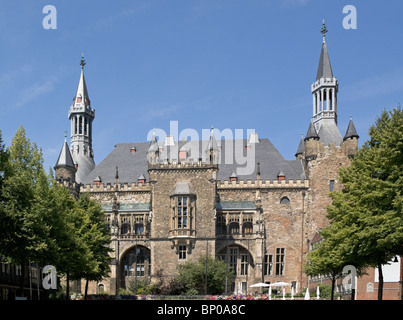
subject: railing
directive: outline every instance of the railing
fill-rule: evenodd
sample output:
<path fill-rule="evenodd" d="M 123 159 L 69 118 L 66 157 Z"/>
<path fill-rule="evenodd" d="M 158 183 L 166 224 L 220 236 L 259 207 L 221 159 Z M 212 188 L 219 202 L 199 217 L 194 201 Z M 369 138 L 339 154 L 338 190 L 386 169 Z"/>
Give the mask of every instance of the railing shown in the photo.
<path fill-rule="evenodd" d="M 190 229 L 172 229 L 174 230 L 169 230 L 169 234 L 168 237 L 171 238 L 180 237 L 184 237 L 195 238 L 196 236 L 196 230 Z"/>
<path fill-rule="evenodd" d="M 145 233 L 138 234 L 132 233 L 120 234 L 117 236 L 121 239 L 137 239 L 142 240 L 149 239 L 150 237 L 150 233 Z"/>

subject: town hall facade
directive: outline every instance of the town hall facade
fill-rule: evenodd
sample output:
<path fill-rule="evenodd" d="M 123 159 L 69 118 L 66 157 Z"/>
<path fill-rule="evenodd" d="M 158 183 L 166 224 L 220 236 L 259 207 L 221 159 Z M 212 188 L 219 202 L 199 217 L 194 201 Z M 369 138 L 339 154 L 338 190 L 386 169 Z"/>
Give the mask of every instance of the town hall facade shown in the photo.
<path fill-rule="evenodd" d="M 110 267 L 110 276 L 102 281 L 90 284 L 89 293 L 109 292 L 113 294 L 128 286 L 129 281 L 144 279 L 155 281 L 157 274 L 167 280 L 177 276 L 177 266 L 187 261 L 196 261 L 201 256 L 209 255 L 226 262 L 232 274 L 227 292 L 251 292 L 250 285 L 258 282 L 273 283 L 277 281 L 290 282 L 298 292 L 307 287 L 308 278 L 304 273 L 303 267 L 310 241 L 316 232 L 327 225 L 326 207 L 331 201 L 328 192 L 342 188 L 337 178 L 340 166 L 348 166 L 358 147 L 358 136 L 351 118 L 343 137 L 338 129 L 338 81 L 332 71 L 324 32 L 316 79 L 311 86 L 313 98 L 312 116 L 307 112 L 307 134 L 301 137 L 293 160 L 285 160 L 268 138 L 261 138 L 256 132 L 243 140 L 223 139 L 215 136 L 213 128 L 207 141 L 178 141 L 168 136 L 160 142 L 154 134 L 149 142 L 118 143 L 102 162 L 95 164 L 92 147 L 92 124 L 95 118 L 95 112 L 91 105 L 84 76 L 84 62 L 82 58 L 79 85 L 68 115 L 71 122 L 70 147 L 65 141 L 55 167 L 56 178 L 78 196 L 87 193 L 101 204 L 111 232 L 112 261 Z M 253 152 L 253 171 L 246 174 L 237 174 L 237 163 L 226 163 L 224 155 Z"/>

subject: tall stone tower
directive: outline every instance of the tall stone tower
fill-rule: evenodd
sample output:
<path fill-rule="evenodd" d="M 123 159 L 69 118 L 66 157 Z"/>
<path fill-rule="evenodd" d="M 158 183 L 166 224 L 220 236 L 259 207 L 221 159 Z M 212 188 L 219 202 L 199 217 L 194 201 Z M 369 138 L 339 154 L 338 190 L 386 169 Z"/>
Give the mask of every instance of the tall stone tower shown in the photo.
<path fill-rule="evenodd" d="M 94 169 L 95 165 L 92 144 L 92 123 L 95 117 L 95 110 L 91 108 L 91 103 L 88 94 L 84 73 L 85 60 L 84 60 L 83 55 L 80 62 L 81 68 L 81 73 L 77 91 L 69 110 L 69 119 L 71 122 L 71 152 L 77 172 L 76 173 L 76 182 L 80 184 L 85 176 Z"/>
<path fill-rule="evenodd" d="M 311 90 L 313 97 L 313 113 L 305 138 L 301 138 L 297 151 L 295 155 L 297 159 L 301 160 L 305 167 L 306 175 L 310 182 L 310 189 L 307 194 L 306 236 L 308 241 L 315 231 L 322 228 L 328 224 L 326 206 L 332 203 L 328 193 L 343 188 L 338 179 L 339 170 L 341 166 L 348 166 L 358 147 L 358 136 L 351 118 L 344 139 L 341 135 L 337 124 L 338 110 L 337 102 L 338 86 L 338 80 L 334 77 L 330 62 L 325 36 L 327 32 L 324 20 L 321 31 L 323 39 L 318 68 L 315 82 L 311 86 Z"/>

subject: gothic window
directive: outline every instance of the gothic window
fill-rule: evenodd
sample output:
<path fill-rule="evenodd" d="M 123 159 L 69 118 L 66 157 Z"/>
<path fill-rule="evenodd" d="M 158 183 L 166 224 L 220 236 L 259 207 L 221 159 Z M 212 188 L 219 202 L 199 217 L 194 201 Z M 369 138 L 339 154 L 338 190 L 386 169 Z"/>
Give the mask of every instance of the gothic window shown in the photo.
<path fill-rule="evenodd" d="M 244 214 L 243 217 L 242 233 L 245 234 L 252 234 L 253 232 L 253 215 L 251 214 Z"/>
<path fill-rule="evenodd" d="M 143 220 L 144 222 L 144 216 L 142 215 L 136 215 L 135 218 L 135 224 L 134 231 L 135 229 L 135 234 L 143 234 L 144 232 L 144 225 Z"/>
<path fill-rule="evenodd" d="M 103 294 L 105 290 L 105 286 L 103 284 L 99 284 L 98 287 L 98 294 Z"/>
<path fill-rule="evenodd" d="M 123 269 L 125 277 L 130 277 L 134 276 L 139 277 L 149 276 L 151 268 L 150 259 L 150 250 L 144 247 L 138 246 L 129 251 L 125 256 L 123 260 Z"/>
<path fill-rule="evenodd" d="M 289 198 L 285 196 L 286 197 L 282 197 L 280 201 L 280 204 L 290 204 L 290 199 Z"/>
<path fill-rule="evenodd" d="M 219 235 L 225 235 L 226 233 L 226 225 L 225 216 L 219 215 L 217 216 L 216 225 L 216 234 Z"/>
<path fill-rule="evenodd" d="M 122 216 L 121 221 L 121 234 L 129 234 L 131 230 L 130 220 L 129 216 Z"/>
<path fill-rule="evenodd" d="M 231 214 L 229 218 L 229 233 L 232 234 L 239 234 L 240 229 L 239 222 L 239 214 Z"/>
<path fill-rule="evenodd" d="M 284 265 L 285 259 L 284 261 L 285 253 L 285 249 L 283 248 L 276 248 L 276 275 L 284 275 Z"/>
<path fill-rule="evenodd" d="M 231 246 L 223 249 L 218 253 L 217 258 L 227 263 L 229 271 L 233 272 L 234 275 L 239 275 L 243 276 L 248 275 L 252 260 L 252 256 L 250 255 L 249 251 L 244 248 L 240 246 Z"/>

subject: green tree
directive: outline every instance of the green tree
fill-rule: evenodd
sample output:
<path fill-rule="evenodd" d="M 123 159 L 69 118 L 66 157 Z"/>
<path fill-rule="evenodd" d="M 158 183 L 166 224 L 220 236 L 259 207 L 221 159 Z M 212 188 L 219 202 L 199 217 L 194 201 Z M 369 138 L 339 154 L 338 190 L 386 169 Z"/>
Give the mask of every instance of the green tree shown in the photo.
<path fill-rule="evenodd" d="M 109 266 L 110 258 L 109 253 L 113 250 L 109 247 L 111 240 L 111 236 L 106 224 L 104 213 L 100 205 L 94 200 L 90 199 L 89 194 L 83 194 L 78 201 L 78 207 L 81 218 L 81 223 L 79 227 L 79 234 L 87 249 L 84 268 L 75 276 L 86 279 L 85 298 L 87 295 L 89 281 L 99 281 L 108 275 L 110 270 Z"/>
<path fill-rule="evenodd" d="M 403 255 L 403 202 L 402 198 L 403 182 L 403 114 L 400 106 L 389 112 L 383 111 L 369 131 L 370 139 L 359 149 L 350 166 L 339 170 L 340 180 L 344 187 L 342 191 L 331 193 L 332 205 L 328 207 L 328 216 L 331 224 L 324 231 L 324 236 L 335 244 L 338 256 L 347 264 L 352 264 L 358 269 L 369 267 L 379 267 L 379 280 L 378 299 L 382 301 L 383 283 L 382 266 L 391 260 L 394 255 Z"/>
<path fill-rule="evenodd" d="M 308 253 L 308 260 L 305 266 L 305 273 L 310 276 L 324 275 L 328 275 L 331 280 L 331 301 L 334 298 L 335 284 L 336 279 L 341 275 L 343 268 L 346 264 L 345 260 L 340 255 L 338 244 L 333 242 L 334 237 L 325 237 L 319 244 L 316 248 Z"/>
<path fill-rule="evenodd" d="M 1 193 L 3 182 L 8 171 L 7 167 L 8 163 L 8 153 L 5 147 L 5 144 L 3 144 L 2 135 L 2 134 L 0 129 L 0 202 L 2 198 Z"/>
<path fill-rule="evenodd" d="M 178 266 L 179 275 L 177 280 L 184 283 L 188 291 L 192 292 L 205 293 L 206 279 L 207 281 L 207 293 L 212 294 L 220 294 L 224 292 L 225 288 L 225 281 L 230 279 L 231 275 L 229 273 L 226 277 L 227 267 L 225 263 L 210 256 L 207 257 L 207 264 L 206 262 L 206 258 L 204 255 L 199 257 L 198 262 L 187 262 Z M 206 269 L 207 271 L 207 280 L 206 277 Z"/>
<path fill-rule="evenodd" d="M 10 147 L 8 151 L 7 161 L 5 162 L 4 147 L 1 147 L 2 159 L 2 167 L 7 166 L 7 171 L 2 173 L 0 212 L 0 229 L 1 233 L 0 244 L 0 255 L 9 263 L 20 265 L 22 275 L 20 283 L 20 290 L 19 294 L 23 296 L 23 290 L 25 270 L 27 263 L 33 261 L 37 261 L 46 249 L 46 241 L 44 237 L 47 231 L 47 226 L 43 222 L 43 212 L 36 205 L 36 201 L 40 195 L 38 191 L 46 185 L 48 178 L 43 168 L 43 160 L 41 152 L 36 145 L 26 138 L 24 128 L 20 127 L 13 139 Z"/>

